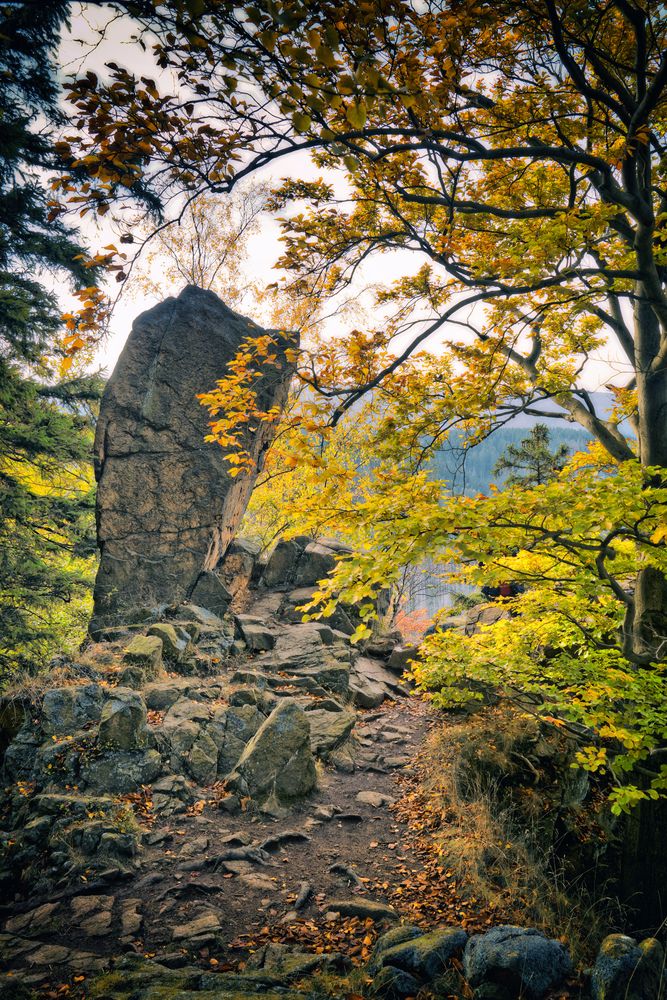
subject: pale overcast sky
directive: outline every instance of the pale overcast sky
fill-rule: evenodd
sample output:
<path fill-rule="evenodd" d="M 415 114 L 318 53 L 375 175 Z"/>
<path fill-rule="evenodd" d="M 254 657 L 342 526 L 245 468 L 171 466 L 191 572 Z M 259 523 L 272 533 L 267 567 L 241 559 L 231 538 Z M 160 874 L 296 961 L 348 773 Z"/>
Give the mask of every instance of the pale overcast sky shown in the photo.
<path fill-rule="evenodd" d="M 142 54 L 137 46 L 129 44 L 127 24 L 121 17 L 109 28 L 106 40 L 95 50 L 88 63 L 99 71 L 105 61 L 112 60 L 127 66 L 135 72 L 164 80 L 164 73 L 155 67 L 149 54 Z M 88 45 L 82 46 L 78 40 L 88 43 L 94 35 L 95 28 L 107 20 L 107 11 L 103 5 L 82 4 L 74 10 L 70 35 L 63 39 L 61 50 L 63 76 L 80 71 L 86 65 L 85 56 Z M 114 312 L 109 335 L 98 351 L 96 362 L 110 373 L 129 333 L 133 319 L 140 313 L 155 304 L 156 299 L 136 293 L 124 295 Z M 278 223 L 264 215 L 258 234 L 250 239 L 248 258 L 248 280 L 262 284 L 275 280 L 276 272 L 270 273 L 281 252 Z M 600 352 L 589 364 L 585 381 L 588 389 L 596 390 L 611 381 L 622 386 L 632 374 L 626 360 L 614 343 Z M 417 269 L 424 260 L 417 255 L 406 251 L 371 259 L 363 274 L 363 283 L 385 283 Z M 318 173 L 304 154 L 297 154 L 280 162 L 278 166 L 257 175 L 257 179 L 275 181 L 286 175 L 310 178 Z M 106 227 L 98 234 L 89 222 L 81 226 L 91 246 L 101 246 L 114 240 L 113 233 Z M 442 338 L 438 337 L 424 346 L 436 352 Z M 342 321 L 334 320 L 326 330 L 333 336 Z M 63 296 L 63 309 L 70 309 L 73 303 Z M 381 317 L 377 314 L 373 317 L 375 327 L 381 323 Z M 177 295 L 181 288 L 174 288 L 173 293 Z M 482 314 L 474 316 L 479 323 Z"/>

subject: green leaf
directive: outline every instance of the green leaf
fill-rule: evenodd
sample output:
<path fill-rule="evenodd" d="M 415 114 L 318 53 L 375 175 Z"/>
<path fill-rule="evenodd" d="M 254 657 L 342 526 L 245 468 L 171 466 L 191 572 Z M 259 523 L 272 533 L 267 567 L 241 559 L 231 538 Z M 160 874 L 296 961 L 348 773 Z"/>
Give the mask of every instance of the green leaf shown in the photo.
<path fill-rule="evenodd" d="M 295 130 L 300 133 L 305 133 L 310 129 L 312 122 L 311 117 L 303 113 L 297 112 L 292 115 L 292 120 Z"/>
<path fill-rule="evenodd" d="M 367 110 L 365 102 L 362 100 L 349 105 L 346 111 L 346 118 L 350 125 L 355 129 L 362 129 L 367 121 Z"/>

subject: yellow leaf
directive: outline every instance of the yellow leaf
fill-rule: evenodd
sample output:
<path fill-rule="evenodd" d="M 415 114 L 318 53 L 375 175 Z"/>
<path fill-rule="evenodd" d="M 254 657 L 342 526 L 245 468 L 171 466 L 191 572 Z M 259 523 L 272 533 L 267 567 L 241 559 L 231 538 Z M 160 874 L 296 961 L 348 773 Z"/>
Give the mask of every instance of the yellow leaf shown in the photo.
<path fill-rule="evenodd" d="M 651 536 L 651 542 L 654 544 L 659 544 L 667 538 L 667 524 L 659 526 Z"/>

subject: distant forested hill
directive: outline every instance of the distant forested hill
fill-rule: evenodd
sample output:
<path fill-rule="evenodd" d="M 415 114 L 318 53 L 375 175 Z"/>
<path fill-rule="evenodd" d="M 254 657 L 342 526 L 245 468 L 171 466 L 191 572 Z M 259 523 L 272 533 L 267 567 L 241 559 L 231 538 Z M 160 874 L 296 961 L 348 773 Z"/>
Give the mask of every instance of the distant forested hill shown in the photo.
<path fill-rule="evenodd" d="M 452 435 L 443 449 L 438 452 L 434 458 L 432 467 L 434 476 L 448 482 L 453 493 L 471 495 L 488 493 L 490 484 L 502 485 L 504 476 L 494 476 L 492 471 L 497 461 L 510 444 L 518 445 L 529 433 L 530 428 L 526 426 L 512 426 L 497 430 L 486 440 L 467 450 L 462 447 L 463 439 L 461 435 Z M 551 437 L 550 448 L 553 452 L 561 443 L 567 445 L 571 453 L 585 449 L 590 438 L 586 431 L 568 426 L 554 425 L 554 421 L 549 428 Z M 533 424 L 541 421 L 533 420 Z"/>
<path fill-rule="evenodd" d="M 446 446 L 435 455 L 431 466 L 433 477 L 448 482 L 452 493 L 468 495 L 487 494 L 492 482 L 502 488 L 503 476 L 493 476 L 492 469 L 510 444 L 517 445 L 530 434 L 530 428 L 539 422 L 547 423 L 551 437 L 549 450 L 553 451 L 561 444 L 566 444 L 572 453 L 585 449 L 590 438 L 583 430 L 552 420 L 542 421 L 523 417 L 519 426 L 515 424 L 496 431 L 486 440 L 467 450 L 462 447 L 463 439 L 461 435 L 451 435 Z M 472 588 L 461 584 L 451 585 L 443 576 L 453 568 L 430 561 L 420 566 L 410 567 L 403 583 L 403 610 L 408 616 L 417 614 L 430 618 L 441 609 L 451 606 L 458 595 L 472 593 Z"/>

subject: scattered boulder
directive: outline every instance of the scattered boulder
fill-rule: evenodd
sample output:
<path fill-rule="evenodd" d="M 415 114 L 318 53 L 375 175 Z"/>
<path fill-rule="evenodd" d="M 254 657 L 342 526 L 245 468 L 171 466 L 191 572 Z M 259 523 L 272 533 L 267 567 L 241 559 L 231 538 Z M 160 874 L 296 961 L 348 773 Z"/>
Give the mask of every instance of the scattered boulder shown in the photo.
<path fill-rule="evenodd" d="M 445 927 L 406 940 L 383 949 L 379 958 L 381 965 L 399 968 L 423 980 L 432 980 L 442 974 L 453 957 L 463 951 L 469 937 L 461 928 Z"/>
<path fill-rule="evenodd" d="M 190 603 L 180 605 L 176 610 L 179 619 L 186 622 L 190 621 L 213 630 L 223 632 L 225 629 L 225 620 L 206 608 Z"/>
<path fill-rule="evenodd" d="M 352 740 L 348 740 L 346 743 L 329 751 L 327 755 L 327 762 L 332 765 L 335 769 L 344 773 L 353 773 L 356 769 L 356 751 Z"/>
<path fill-rule="evenodd" d="M 181 696 L 168 710 L 165 716 L 163 725 L 166 730 L 177 730 L 185 722 L 200 724 L 207 722 L 211 716 L 211 710 L 205 702 Z"/>
<path fill-rule="evenodd" d="M 102 709 L 97 741 L 99 747 L 126 750 L 133 750 L 144 747 L 147 743 L 148 733 L 146 722 L 147 716 L 145 702 L 136 692 L 128 688 L 119 687 L 115 689 L 112 695 L 105 703 Z"/>
<path fill-rule="evenodd" d="M 218 772 L 218 750 L 216 744 L 206 732 L 199 731 L 192 743 L 184 759 L 186 770 L 198 784 L 204 786 L 212 784 L 216 779 Z"/>
<path fill-rule="evenodd" d="M 240 704 L 227 707 L 216 712 L 207 731 L 218 748 L 218 771 L 219 775 L 225 775 L 232 771 L 242 754 L 247 744 L 265 721 L 265 717 L 260 711 L 255 704 Z"/>
<path fill-rule="evenodd" d="M 275 645 L 275 636 L 271 630 L 267 627 L 258 619 L 243 615 L 239 615 L 236 619 L 242 636 L 247 647 L 250 652 L 259 652 L 271 650 Z"/>
<path fill-rule="evenodd" d="M 307 713 L 293 700 L 285 700 L 278 705 L 260 727 L 245 748 L 234 770 L 228 777 L 227 782 L 230 788 L 263 804 L 270 797 L 274 797 L 279 804 L 286 804 L 303 797 L 314 789 L 316 782 L 316 772 L 314 758 L 310 748 L 310 726 Z"/>
<path fill-rule="evenodd" d="M 175 663 L 184 662 L 192 652 L 192 643 L 190 634 L 183 628 L 167 623 L 156 623 L 149 628 L 147 637 L 155 637 L 162 641 L 163 654 L 166 659 Z"/>
<path fill-rule="evenodd" d="M 290 540 L 280 539 L 270 553 L 262 573 L 261 582 L 268 589 L 275 589 L 293 582 L 300 557 L 308 540 L 295 538 Z"/>
<path fill-rule="evenodd" d="M 536 929 L 501 925 L 482 935 L 475 935 L 469 939 L 465 948 L 463 962 L 465 975 L 479 1000 L 515 1000 L 519 995 L 529 1000 L 542 1000 L 549 991 L 559 986 L 573 969 L 567 951 L 560 942 L 547 938 Z"/>
<path fill-rule="evenodd" d="M 390 796 L 376 791 L 368 790 L 363 790 L 356 794 L 356 800 L 362 803 L 370 805 L 376 808 L 380 808 L 385 805 L 389 805 L 393 804 L 395 800 Z"/>
<path fill-rule="evenodd" d="M 423 933 L 422 929 L 415 925 L 406 924 L 402 924 L 382 934 L 375 942 L 367 968 L 371 976 L 376 974 L 382 966 L 382 957 L 386 951 L 397 945 L 402 944 L 414 938 L 420 937 Z"/>
<path fill-rule="evenodd" d="M 384 686 L 378 681 L 373 680 L 360 674 L 355 671 L 350 675 L 349 686 L 349 691 L 355 705 L 361 708 L 370 709 L 378 707 L 383 703 L 386 697 L 386 692 Z"/>
<path fill-rule="evenodd" d="M 594 1000 L 660 1000 L 665 988 L 664 953 L 662 945 L 655 938 L 648 938 L 638 944 L 635 939 L 619 934 L 613 934 L 606 937 L 602 943 L 591 976 L 591 995 Z"/>
<path fill-rule="evenodd" d="M 387 660 L 387 665 L 388 669 L 400 674 L 404 672 L 412 661 L 418 657 L 420 647 L 412 645 L 400 646 L 394 646 L 394 648 Z"/>
<path fill-rule="evenodd" d="M 184 812 L 196 799 L 190 785 L 182 775 L 168 775 L 153 783 L 153 800 L 155 811 L 160 814 L 166 816 Z"/>
<path fill-rule="evenodd" d="M 407 695 L 407 689 L 383 661 L 368 657 L 359 657 L 354 664 L 353 676 L 358 679 L 362 678 L 369 683 L 381 686 L 387 695 Z"/>
<path fill-rule="evenodd" d="M 159 637 L 152 635 L 145 636 L 140 635 L 135 637 L 125 651 L 123 661 L 126 665 L 119 679 L 119 683 L 123 686 L 138 689 L 143 687 L 147 681 L 153 680 L 163 672 L 162 657 L 162 641 Z"/>
<path fill-rule="evenodd" d="M 141 635 L 135 636 L 124 652 L 123 661 L 140 666 L 146 672 L 146 677 L 151 679 L 160 673 L 162 666 L 163 640 L 158 634 L 150 633 L 145 636 Z"/>
<path fill-rule="evenodd" d="M 227 588 L 221 575 L 213 569 L 202 571 L 198 576 L 195 584 L 188 596 L 192 602 L 208 610 L 217 616 L 222 617 L 227 610 L 232 600 L 232 595 Z"/>
<path fill-rule="evenodd" d="M 148 684 L 143 691 L 143 696 L 148 709 L 161 712 L 169 710 L 180 698 L 182 698 L 187 687 L 187 681 L 181 678 Z"/>
<path fill-rule="evenodd" d="M 70 734 L 82 729 L 88 724 L 99 720 L 104 699 L 104 690 L 99 684 L 88 684 L 48 689 L 45 694 L 42 705 L 42 728 L 48 735 Z"/>
<path fill-rule="evenodd" d="M 312 751 L 321 756 L 326 756 L 328 752 L 343 743 L 352 731 L 356 720 L 356 714 L 344 711 L 331 711 L 316 709 L 307 712 L 308 721 L 310 725 L 310 743 Z"/>

